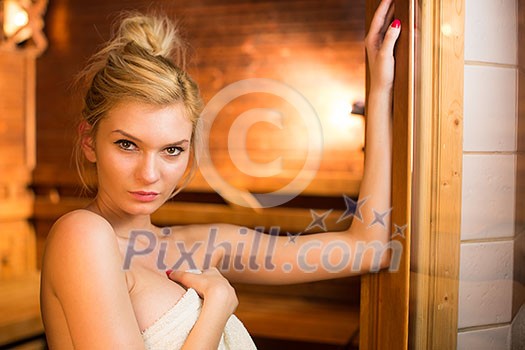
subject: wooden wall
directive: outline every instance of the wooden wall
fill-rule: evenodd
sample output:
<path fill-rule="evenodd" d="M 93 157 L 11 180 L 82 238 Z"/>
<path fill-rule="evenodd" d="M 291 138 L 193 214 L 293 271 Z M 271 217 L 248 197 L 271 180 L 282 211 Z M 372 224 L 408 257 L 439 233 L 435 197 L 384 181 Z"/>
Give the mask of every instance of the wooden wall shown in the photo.
<path fill-rule="evenodd" d="M 25 275 L 36 270 L 35 255 L 35 236 L 32 228 L 28 221 L 33 213 L 34 198 L 32 192 L 28 190 L 31 180 L 31 174 L 34 164 L 34 81 L 35 58 L 30 55 L 17 52 L 1 51 L 0 56 L 0 280 L 6 280 Z"/>

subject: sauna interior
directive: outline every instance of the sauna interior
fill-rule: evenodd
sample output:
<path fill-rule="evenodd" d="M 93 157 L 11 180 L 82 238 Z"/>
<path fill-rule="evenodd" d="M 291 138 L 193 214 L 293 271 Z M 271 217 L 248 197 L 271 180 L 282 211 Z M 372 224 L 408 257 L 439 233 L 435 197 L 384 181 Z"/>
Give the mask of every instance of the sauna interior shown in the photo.
<path fill-rule="evenodd" d="M 364 40 L 366 24 L 379 0 L 227 0 L 163 1 L 0 0 L 0 249 L 0 349 L 47 349 L 39 308 L 39 273 L 45 240 L 52 223 L 64 213 L 86 206 L 91 195 L 83 191 L 71 156 L 80 101 L 73 79 L 100 45 L 109 38 L 111 23 L 122 10 L 159 10 L 178 20 L 190 45 L 187 69 L 198 83 L 207 106 L 231 84 L 242 88 L 218 111 L 207 141 L 212 167 L 202 168 L 187 188 L 159 210 L 152 219 L 160 226 L 194 223 L 228 222 L 268 231 L 277 226 L 282 236 L 345 229 L 351 222 L 339 219 L 346 209 L 344 198 L 356 198 L 362 175 L 365 119 L 362 115 L 366 89 Z M 407 216 L 407 235 L 394 238 L 405 247 L 400 271 L 296 285 L 274 286 L 235 285 L 240 303 L 237 312 L 260 349 L 401 349 L 519 350 L 525 348 L 525 82 L 525 0 L 396 0 L 396 12 L 404 26 L 398 43 L 394 103 L 394 176 L 392 217 Z M 8 18 L 31 25 L 28 31 L 7 26 Z M 314 110 L 318 123 L 311 124 L 302 112 Z M 13 16 L 15 5 L 26 9 L 22 17 Z M 306 179 L 293 188 L 285 187 L 296 179 Z M 251 90 L 241 83 L 247 80 L 258 89 Z M 242 134 L 242 138 L 230 138 L 231 131 Z M 257 202 L 265 208 L 252 209 Z"/>
<path fill-rule="evenodd" d="M 82 191 L 72 158 L 76 118 L 80 110 L 79 95 L 73 83 L 75 76 L 98 47 L 109 38 L 112 22 L 120 11 L 158 9 L 179 20 L 190 47 L 187 68 L 199 85 L 206 103 L 229 84 L 252 78 L 271 79 L 280 83 L 273 92 L 244 92 L 225 106 L 217 116 L 210 133 L 209 144 L 213 165 L 222 178 L 235 188 L 253 194 L 247 201 L 258 200 L 257 194 L 277 191 L 306 171 L 318 168 L 312 181 L 295 197 L 278 206 L 256 210 L 248 208 L 227 197 L 233 191 L 211 187 L 200 172 L 185 190 L 164 206 L 153 218 L 159 226 L 206 222 L 229 222 L 267 230 L 278 226 L 281 234 L 341 229 L 349 225 L 349 220 L 336 223 L 346 207 L 343 196 L 356 197 L 363 168 L 364 119 L 360 105 L 365 99 L 365 1 L 161 1 L 152 6 L 150 1 L 84 1 L 50 0 L 45 11 L 43 32 L 49 44 L 41 53 L 30 55 L 6 52 L 0 55 L 2 74 L 2 111 L 10 111 L 10 117 L 1 120 L 2 199 L 0 249 L 2 253 L 0 298 L 8 311 L 2 310 L 0 344 L 24 344 L 29 339 L 35 348 L 43 347 L 42 329 L 38 316 L 38 270 L 47 233 L 54 221 L 64 213 L 87 205 L 90 195 Z M 319 348 L 334 349 L 358 347 L 360 282 L 358 277 L 299 285 L 269 286 L 236 285 L 240 303 L 237 313 L 261 348 Z M 324 139 L 322 154 L 308 154 L 307 124 L 283 90 L 298 93 L 315 109 L 321 127 L 313 131 L 317 140 Z M 245 134 L 246 150 L 228 142 L 228 134 L 239 114 L 256 110 L 263 117 L 276 111 L 282 116 L 280 124 L 264 122 L 250 124 Z M 233 162 L 247 153 L 253 163 L 265 166 L 272 174 L 263 178 L 238 167 Z M 309 228 L 315 215 L 329 214 L 318 225 Z M 267 165 L 278 157 L 282 162 L 272 169 Z M 303 170 L 307 157 L 314 157 L 308 168 Z"/>

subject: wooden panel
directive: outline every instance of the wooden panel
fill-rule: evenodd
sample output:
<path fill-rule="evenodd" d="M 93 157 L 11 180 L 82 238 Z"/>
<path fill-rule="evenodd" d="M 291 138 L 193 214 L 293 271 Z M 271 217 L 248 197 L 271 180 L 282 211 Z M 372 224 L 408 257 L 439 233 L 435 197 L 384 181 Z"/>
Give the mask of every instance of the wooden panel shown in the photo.
<path fill-rule="evenodd" d="M 24 221 L 32 217 L 33 207 L 33 193 L 28 188 L 31 182 L 31 174 L 35 161 L 34 138 L 35 138 L 34 101 L 35 58 L 30 55 L 19 52 L 11 52 L 3 51 L 0 55 L 0 279 L 4 280 L 25 274 L 35 269 L 36 263 L 35 240 L 33 230 L 28 222 Z"/>
<path fill-rule="evenodd" d="M 34 197 L 32 192 L 27 189 L 27 183 L 13 183 L 11 179 L 11 183 L 4 183 L 0 182 L 0 222 L 22 220 L 31 218 L 33 213 Z"/>
<path fill-rule="evenodd" d="M 221 204 L 215 204 L 180 202 L 168 202 L 152 215 L 152 220 L 158 225 L 191 224 L 196 223 L 213 223 L 224 222 L 251 227 L 264 227 L 268 229 L 273 226 L 281 227 L 281 233 L 286 234 L 286 231 L 301 232 L 312 220 L 312 216 L 308 210 L 297 208 L 267 208 L 257 213 L 248 209 L 237 207 L 231 207 Z M 42 196 L 37 196 L 35 203 L 35 217 L 44 220 L 54 220 L 66 213 L 76 209 L 85 207 L 90 200 L 71 197 L 65 197 L 54 203 L 49 198 Z M 341 230 L 348 226 L 347 222 L 336 222 L 343 212 L 339 210 L 333 210 L 326 220 L 328 230 Z"/>
<path fill-rule="evenodd" d="M 322 195 L 325 191 L 331 195 L 355 194 L 362 174 L 362 153 L 355 140 L 363 137 L 359 117 L 348 117 L 352 101 L 364 99 L 364 0 L 343 1 L 339 0 L 249 1 L 200 1 L 187 2 L 161 2 L 158 6 L 171 16 L 181 18 L 184 30 L 193 48 L 193 59 L 188 68 L 199 84 L 206 102 L 226 85 L 247 78 L 269 78 L 281 81 L 304 95 L 316 110 L 324 130 L 325 146 L 318 176 L 322 181 L 312 183 L 306 193 Z M 73 126 L 79 111 L 79 100 L 70 88 L 71 80 L 100 43 L 108 37 L 111 14 L 126 9 L 145 9 L 151 7 L 151 1 L 137 0 L 118 2 L 96 0 L 88 2 L 59 0 L 50 2 L 46 17 L 46 29 L 50 47 L 38 61 L 37 97 L 38 133 L 38 164 L 35 180 L 38 185 L 47 166 L 64 175 L 53 179 L 58 183 L 65 177 L 76 180 L 74 167 L 70 163 L 70 152 L 73 142 Z M 246 177 L 237 170 L 233 175 L 242 182 L 234 185 L 258 192 L 266 192 L 291 180 L 304 161 L 306 144 L 297 115 L 281 133 L 273 127 L 254 126 L 248 137 L 249 156 L 258 161 L 282 156 L 287 162 L 279 179 L 253 178 L 242 180 Z M 292 107 L 280 98 L 254 95 L 235 100 L 225 108 L 217 122 L 218 130 L 214 132 L 211 153 L 219 159 L 227 159 L 230 155 L 225 147 L 226 136 L 233 120 L 244 111 L 257 107 L 276 108 L 288 119 Z M 221 175 L 229 176 L 231 164 L 217 161 L 216 165 Z M 334 171 L 338 172 L 336 186 L 328 185 Z M 268 154 L 268 148 L 277 150 L 277 154 Z"/>
<path fill-rule="evenodd" d="M 418 21 L 421 34 L 417 43 L 417 68 L 418 83 L 416 91 L 417 113 L 415 132 L 415 169 L 412 254 L 411 271 L 410 328 L 410 349 L 456 349 L 457 333 L 461 204 L 463 129 L 463 86 L 464 64 L 463 58 L 464 38 L 464 0 L 453 1 L 419 1 Z"/>
<path fill-rule="evenodd" d="M 34 270 L 36 265 L 35 238 L 32 227 L 25 221 L 18 221 L 16 222 L 6 222 L 0 223 L 0 280 L 5 280 L 23 275 Z"/>
<path fill-rule="evenodd" d="M 322 301 L 303 298 L 294 298 L 279 296 L 270 298 L 266 295 L 250 293 L 249 294 L 239 293 L 239 306 L 236 313 L 252 336 L 276 338 L 299 341 L 314 342 L 343 346 L 351 342 L 352 338 L 356 339 L 359 329 L 359 318 L 358 305 L 339 304 L 328 301 Z"/>
<path fill-rule="evenodd" d="M 34 162 L 33 157 L 34 152 L 33 148 L 34 112 L 33 105 L 34 103 L 33 92 L 34 86 L 30 83 L 34 77 L 34 58 L 15 52 L 2 52 L 0 56 L 0 144 L 0 172 L 7 172 L 16 167 L 26 167 L 31 168 Z"/>
<path fill-rule="evenodd" d="M 40 273 L 34 272 L 27 273 L 22 277 L 13 278 L 8 281 L 1 281 L 0 286 L 0 347 L 13 342 L 43 334 L 44 330 L 40 314 L 39 289 L 40 281 Z"/>
<path fill-rule="evenodd" d="M 343 193 L 349 196 L 356 196 L 359 190 L 362 174 L 362 153 L 357 157 L 348 156 L 351 159 L 356 159 L 351 171 L 335 171 L 319 173 L 301 194 L 330 197 L 339 196 Z M 79 194 L 81 193 L 77 172 L 73 170 L 61 169 L 52 164 L 39 164 L 37 171 L 34 176 L 34 182 L 37 189 L 51 187 L 66 188 Z M 267 179 L 269 183 L 264 183 L 260 181 L 254 181 L 248 176 L 241 177 L 237 172 L 231 173 L 220 173 L 224 180 L 238 188 L 249 188 L 252 192 L 259 193 L 265 193 L 280 188 L 284 184 L 289 183 L 289 178 L 284 176 L 287 173 Z M 195 177 L 185 190 L 187 192 L 212 192 L 213 190 L 201 174 L 197 172 Z"/>
<path fill-rule="evenodd" d="M 408 225 L 404 232 L 405 236 L 393 235 L 392 239 L 400 242 L 403 249 L 398 271 L 393 272 L 383 271 L 377 274 L 364 275 L 362 279 L 361 302 L 361 328 L 360 349 L 406 349 L 408 342 L 408 315 L 409 283 L 410 242 L 411 180 L 412 124 L 413 64 L 412 60 L 413 10 L 411 0 L 397 0 L 395 4 L 395 17 L 401 20 L 402 24 L 401 36 L 398 41 L 395 55 L 396 63 L 394 90 L 393 125 L 394 138 L 393 143 L 392 196 L 392 223 L 399 226 Z M 367 18 L 369 23 L 379 2 L 375 0 L 369 0 L 367 4 Z M 396 230 L 393 225 L 392 232 Z"/>

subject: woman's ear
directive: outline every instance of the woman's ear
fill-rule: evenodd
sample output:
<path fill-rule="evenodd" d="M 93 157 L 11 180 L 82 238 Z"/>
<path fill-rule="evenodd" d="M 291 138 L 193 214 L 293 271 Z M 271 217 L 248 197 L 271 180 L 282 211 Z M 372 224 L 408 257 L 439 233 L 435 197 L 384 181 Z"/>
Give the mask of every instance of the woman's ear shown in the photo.
<path fill-rule="evenodd" d="M 82 121 L 78 127 L 78 131 L 80 139 L 80 144 L 83 152 L 87 160 L 93 163 L 96 163 L 96 155 L 94 142 L 92 134 L 92 127 L 86 121 Z"/>

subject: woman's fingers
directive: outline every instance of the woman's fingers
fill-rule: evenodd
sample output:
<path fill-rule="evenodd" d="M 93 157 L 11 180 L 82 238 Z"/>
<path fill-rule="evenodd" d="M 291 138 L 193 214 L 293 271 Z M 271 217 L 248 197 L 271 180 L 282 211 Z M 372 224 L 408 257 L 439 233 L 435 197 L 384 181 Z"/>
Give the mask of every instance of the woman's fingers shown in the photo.
<path fill-rule="evenodd" d="M 179 282 L 186 287 L 191 288 L 198 290 L 203 279 L 200 275 L 203 273 L 199 270 L 190 270 L 184 271 L 174 270 L 176 271 L 171 270 L 167 270 L 166 275 L 171 281 Z"/>
<path fill-rule="evenodd" d="M 385 34 L 381 48 L 381 49 L 386 55 L 387 53 L 391 54 L 393 53 L 395 44 L 397 40 L 399 37 L 401 30 L 401 22 L 397 19 L 391 23 Z"/>
<path fill-rule="evenodd" d="M 194 288 L 203 298 L 206 293 L 210 287 L 215 287 L 222 284 L 229 285 L 228 282 L 216 268 L 212 268 L 203 272 L 199 270 L 190 270 L 182 271 L 174 270 L 176 271 L 169 270 L 165 271 L 168 278 L 179 283 L 188 288 Z"/>
<path fill-rule="evenodd" d="M 198 270 L 177 271 L 167 270 L 166 275 L 172 280 L 178 282 L 187 288 L 192 288 L 205 300 L 220 301 L 221 307 L 225 308 L 227 312 L 232 313 L 238 305 L 237 297 L 234 289 L 216 268 L 212 268 L 202 272 Z"/>
<path fill-rule="evenodd" d="M 384 33 L 385 24 L 390 22 L 391 18 L 393 18 L 393 13 L 394 0 L 383 0 L 378 7 L 374 15 L 370 26 L 369 33 L 373 35 L 377 35 L 383 31 Z"/>

